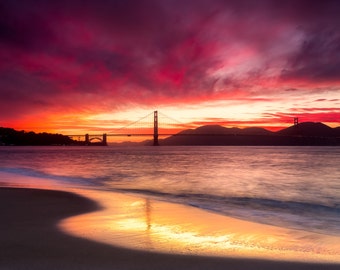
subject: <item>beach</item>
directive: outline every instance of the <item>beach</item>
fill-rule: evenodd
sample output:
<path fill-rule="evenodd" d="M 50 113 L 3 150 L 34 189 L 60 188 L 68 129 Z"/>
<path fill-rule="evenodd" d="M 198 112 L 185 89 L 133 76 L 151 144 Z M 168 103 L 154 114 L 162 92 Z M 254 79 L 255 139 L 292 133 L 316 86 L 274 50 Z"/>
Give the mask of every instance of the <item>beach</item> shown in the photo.
<path fill-rule="evenodd" d="M 323 262 L 297 262 L 285 260 L 257 259 L 249 259 L 240 257 L 204 256 L 157 252 L 157 250 L 147 251 L 124 248 L 87 239 L 83 237 L 75 237 L 62 231 L 59 225 L 62 220 L 74 216 L 91 212 L 96 213 L 103 208 L 97 202 L 70 192 L 47 190 L 16 188 L 0 188 L 1 218 L 0 229 L 1 237 L 0 246 L 1 250 L 0 257 L 0 269 L 310 269 L 338 269 L 340 264 Z"/>

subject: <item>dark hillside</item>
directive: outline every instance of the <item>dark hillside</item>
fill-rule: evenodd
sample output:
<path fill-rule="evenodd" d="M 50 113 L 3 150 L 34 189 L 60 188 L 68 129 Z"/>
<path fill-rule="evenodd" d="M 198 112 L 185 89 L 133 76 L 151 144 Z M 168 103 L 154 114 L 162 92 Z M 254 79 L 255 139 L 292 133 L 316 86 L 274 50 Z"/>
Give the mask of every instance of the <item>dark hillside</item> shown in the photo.
<path fill-rule="evenodd" d="M 333 129 L 321 123 L 315 123 L 305 122 L 282 130 L 277 132 L 272 132 L 262 128 L 247 128 L 243 129 L 235 128 L 227 128 L 216 125 L 210 125 L 204 126 L 194 129 L 186 130 L 162 140 L 160 140 L 160 145 L 252 145 L 257 146 L 276 145 L 287 146 L 322 145 L 340 145 L 340 128 Z"/>
<path fill-rule="evenodd" d="M 291 136 L 315 136 L 328 137 L 332 137 L 336 136 L 336 130 L 322 123 L 316 122 L 318 123 L 310 122 L 305 122 L 290 127 L 276 132 L 278 135 Z"/>
<path fill-rule="evenodd" d="M 17 131 L 11 128 L 6 128 L 0 127 L 0 145 L 68 145 L 73 143 L 74 141 L 67 136 L 61 135 L 62 134 L 39 133 L 21 131 Z"/>

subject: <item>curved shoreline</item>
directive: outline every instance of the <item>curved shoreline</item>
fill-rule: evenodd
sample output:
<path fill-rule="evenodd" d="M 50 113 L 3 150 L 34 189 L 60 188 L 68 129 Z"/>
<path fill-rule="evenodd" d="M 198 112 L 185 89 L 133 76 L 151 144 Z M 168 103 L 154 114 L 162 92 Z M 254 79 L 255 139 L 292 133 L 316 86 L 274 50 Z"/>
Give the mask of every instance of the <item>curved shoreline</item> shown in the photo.
<path fill-rule="evenodd" d="M 139 251 L 116 247 L 66 235 L 57 228 L 57 224 L 61 219 L 91 211 L 99 210 L 99 206 L 96 202 L 72 193 L 60 191 L 14 188 L 0 188 L 0 199 L 1 203 L 0 214 L 2 222 L 0 224 L 0 269 L 7 269 L 141 269 L 275 269 L 338 269 L 339 264 L 316 263 L 307 263 L 250 259 L 211 257 L 188 255 L 163 254 L 154 252 Z"/>
<path fill-rule="evenodd" d="M 85 190 L 81 189 L 74 192 L 99 203 L 103 206 L 103 210 L 64 219 L 58 226 L 65 232 L 74 236 L 83 237 L 98 242 L 132 249 L 154 251 L 170 254 L 248 258 L 291 261 L 312 262 L 340 263 L 340 237 L 315 233 L 303 230 L 296 230 L 243 220 L 221 215 L 191 206 L 161 201 L 147 197 L 131 194 L 102 191 Z"/>

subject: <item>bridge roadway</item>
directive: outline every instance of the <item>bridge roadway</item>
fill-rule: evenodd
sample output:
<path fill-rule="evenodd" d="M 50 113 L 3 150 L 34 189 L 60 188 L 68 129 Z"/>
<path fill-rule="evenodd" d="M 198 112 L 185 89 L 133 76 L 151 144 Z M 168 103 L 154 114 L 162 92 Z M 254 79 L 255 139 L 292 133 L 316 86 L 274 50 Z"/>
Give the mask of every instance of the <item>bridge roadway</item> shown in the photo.
<path fill-rule="evenodd" d="M 242 136 L 248 136 L 251 134 L 223 133 L 159 133 L 158 136 Z M 106 136 L 115 137 L 123 137 L 142 136 L 154 136 L 154 134 L 152 133 L 143 133 L 135 134 L 131 133 L 128 133 L 124 134 L 106 134 Z M 102 134 L 90 134 L 88 135 L 92 138 L 97 137 L 101 137 L 104 135 Z M 77 134 L 79 135 L 66 135 L 64 136 L 73 137 L 83 137 L 86 135 L 82 134 L 81 135 Z M 280 135 L 274 135 L 277 137 L 298 137 L 300 136 Z M 269 136 L 265 134 L 254 134 L 250 136 L 254 136 L 258 137 L 262 136 Z M 319 137 L 317 136 L 312 136 L 315 137 Z"/>
<path fill-rule="evenodd" d="M 131 134 L 125 133 L 127 134 L 106 134 L 106 136 L 108 136 L 112 137 L 112 136 L 116 137 L 120 136 L 122 137 L 139 136 L 152 136 L 155 134 L 151 133 L 143 133 L 137 134 L 129 133 Z M 166 133 L 168 134 L 162 133 L 157 135 L 161 136 L 165 136 L 178 135 L 180 134 L 170 133 Z M 65 136 L 72 137 L 82 137 L 86 135 L 82 134 L 78 134 L 76 135 L 67 135 Z M 94 137 L 101 137 L 104 135 L 102 134 L 89 134 L 89 136 Z M 185 135 L 187 135 L 186 133 Z"/>
<path fill-rule="evenodd" d="M 222 133 L 218 134 L 208 133 L 159 133 L 158 136 L 236 136 L 234 135 L 241 136 L 247 136 L 247 134 L 236 134 Z M 154 136 L 154 134 L 152 133 L 143 133 L 137 134 L 129 133 L 131 134 L 126 133 L 128 134 L 106 134 L 106 136 L 115 137 L 119 137 L 119 136 L 123 137 L 140 136 Z M 79 134 L 77 135 L 66 135 L 64 136 L 73 137 L 82 137 L 86 135 L 82 134 Z M 103 134 L 89 134 L 90 137 L 99 137 L 103 136 Z M 257 135 L 252 135 L 255 136 L 264 136 L 261 134 Z"/>

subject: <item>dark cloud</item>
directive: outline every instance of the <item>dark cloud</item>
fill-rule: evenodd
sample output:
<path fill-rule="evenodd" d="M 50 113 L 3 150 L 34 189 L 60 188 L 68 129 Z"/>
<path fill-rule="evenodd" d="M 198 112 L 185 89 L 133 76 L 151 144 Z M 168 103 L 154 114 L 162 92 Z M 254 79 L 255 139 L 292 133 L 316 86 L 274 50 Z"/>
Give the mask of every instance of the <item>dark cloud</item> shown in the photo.
<path fill-rule="evenodd" d="M 325 26 L 313 31 L 306 32 L 306 37 L 301 45 L 300 49 L 289 61 L 288 67 L 282 73 L 283 78 L 304 79 L 314 81 L 334 81 L 339 82 L 340 80 L 340 23 L 337 25 Z"/>
<path fill-rule="evenodd" d="M 4 44 L 9 46 L 13 46 L 25 50 L 41 50 L 50 44 L 46 44 L 54 41 L 53 31 L 51 23 L 49 20 L 44 8 L 42 8 L 33 1 L 3 1 L 0 4 L 0 44 Z"/>
<path fill-rule="evenodd" d="M 0 113 L 1 111 L 2 118 L 13 119 L 17 117 L 29 115 L 38 111 L 43 111 L 52 106 L 53 104 L 53 97 L 56 97 L 57 92 L 54 86 L 42 81 L 40 77 L 35 77 L 29 74 L 22 73 L 17 71 L 11 72 L 0 72 L 1 92 L 2 99 Z"/>

